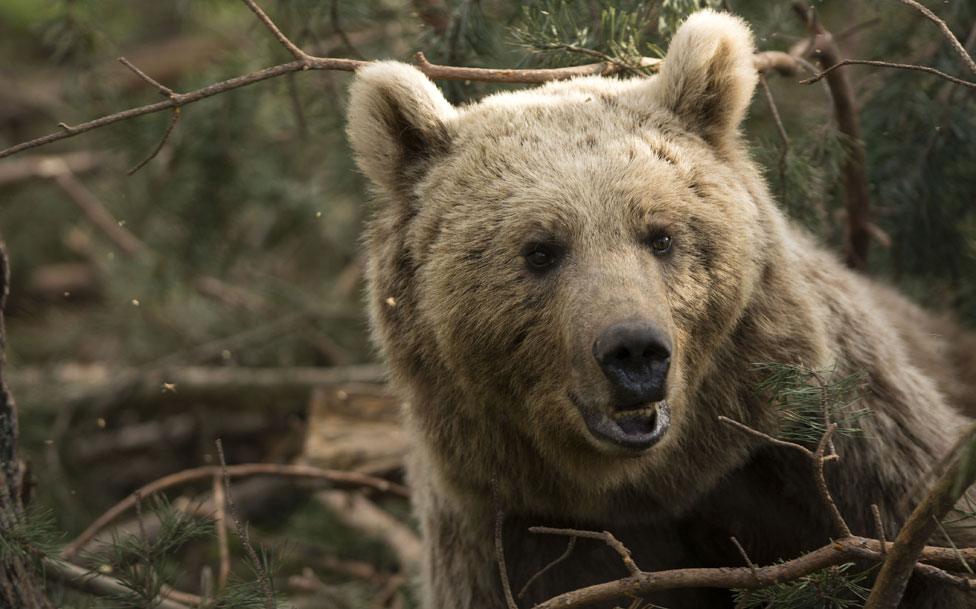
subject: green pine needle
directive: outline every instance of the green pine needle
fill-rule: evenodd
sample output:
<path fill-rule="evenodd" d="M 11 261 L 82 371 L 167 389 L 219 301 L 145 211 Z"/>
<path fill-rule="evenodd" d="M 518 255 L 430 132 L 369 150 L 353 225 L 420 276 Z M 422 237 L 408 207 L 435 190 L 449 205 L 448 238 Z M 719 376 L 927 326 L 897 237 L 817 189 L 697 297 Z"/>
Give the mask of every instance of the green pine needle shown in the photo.
<path fill-rule="evenodd" d="M 723 6 L 722 0 L 662 0 L 658 23 L 658 29 L 661 34 L 669 39 L 677 30 L 680 24 L 692 13 L 706 8 L 719 9 Z"/>
<path fill-rule="evenodd" d="M 762 377 L 756 389 L 774 402 L 780 414 L 782 425 L 777 435 L 781 439 L 812 447 L 816 446 L 826 431 L 825 412 L 831 423 L 839 425 L 835 434 L 849 436 L 863 433 L 858 421 L 868 414 L 870 410 L 855 408 L 864 379 L 864 374 L 852 374 L 840 376 L 831 370 L 818 371 L 794 364 L 761 363 L 753 365 Z"/>
<path fill-rule="evenodd" d="M 778 609 L 851 609 L 862 606 L 871 591 L 864 585 L 871 571 L 853 572 L 854 563 L 847 563 L 842 565 L 821 570 L 791 582 L 778 584 L 756 590 L 734 590 L 737 609 L 765 609 L 772 606 Z"/>
<path fill-rule="evenodd" d="M 646 55 L 663 56 L 660 46 L 651 40 L 647 25 L 651 20 L 654 3 L 629 1 L 612 3 L 604 1 L 595 5 L 577 0 L 542 0 L 524 6 L 520 21 L 509 30 L 513 44 L 527 51 L 539 64 L 551 66 L 571 65 L 587 59 L 617 63 L 632 72 L 642 72 L 641 59 Z"/>

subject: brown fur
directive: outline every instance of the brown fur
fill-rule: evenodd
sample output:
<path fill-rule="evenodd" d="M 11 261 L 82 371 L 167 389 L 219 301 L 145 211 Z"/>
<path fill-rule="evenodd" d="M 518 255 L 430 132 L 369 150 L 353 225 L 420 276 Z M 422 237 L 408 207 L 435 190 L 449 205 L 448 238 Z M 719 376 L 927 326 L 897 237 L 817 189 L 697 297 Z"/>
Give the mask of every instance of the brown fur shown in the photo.
<path fill-rule="evenodd" d="M 832 534 L 803 461 L 719 423 L 720 414 L 773 433 L 779 424 L 775 409 L 756 396 L 754 362 L 785 362 L 866 374 L 867 439 L 839 439 L 842 462 L 829 468 L 829 483 L 854 532 L 871 535 L 870 503 L 879 504 L 893 532 L 911 508 L 922 479 L 946 452 L 964 421 L 947 400 L 972 400 L 972 386 L 955 374 L 966 358 L 943 337 L 949 326 L 849 270 L 782 217 L 737 131 L 756 84 L 750 31 L 735 17 L 706 11 L 692 16 L 676 35 L 660 75 L 647 80 L 582 79 L 489 97 L 476 104 L 454 109 L 421 73 L 404 64 L 382 63 L 361 70 L 352 88 L 348 133 L 361 166 L 381 199 L 367 233 L 369 294 L 373 327 L 398 391 L 406 398 L 405 419 L 415 443 L 408 470 L 427 550 L 421 580 L 425 608 L 472 609 L 503 607 L 492 545 L 494 500 L 510 515 L 506 540 L 516 590 L 540 566 L 558 555 L 564 543 L 524 534 L 531 524 L 566 524 L 615 531 L 630 544 L 643 568 L 741 564 L 727 538 L 735 534 L 755 561 L 770 562 L 821 546 Z M 638 456 L 623 455 L 591 437 L 572 401 L 606 405 L 610 391 L 590 352 L 596 333 L 610 323 L 637 315 L 652 319 L 669 332 L 674 344 L 668 393 L 673 424 L 661 442 Z M 625 574 L 607 549 L 583 543 L 576 557 L 531 591 L 531 600 Z M 521 251 L 532 240 L 556 240 L 567 253 L 557 270 L 539 278 L 527 270 Z M 683 591 L 654 598 L 669 607 L 725 606 L 728 593 Z M 910 607 L 965 606 L 953 593 L 914 587 Z M 675 239 L 671 255 L 655 259 L 645 242 L 652 230 L 667 230 Z"/>

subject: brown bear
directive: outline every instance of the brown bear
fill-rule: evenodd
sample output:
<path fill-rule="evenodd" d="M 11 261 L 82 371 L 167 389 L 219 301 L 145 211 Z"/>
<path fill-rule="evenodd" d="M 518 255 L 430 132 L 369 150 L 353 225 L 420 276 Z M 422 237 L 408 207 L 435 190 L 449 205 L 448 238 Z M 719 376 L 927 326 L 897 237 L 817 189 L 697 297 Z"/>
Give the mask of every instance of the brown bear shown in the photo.
<path fill-rule="evenodd" d="M 767 564 L 823 546 L 834 533 L 803 456 L 760 440 L 719 421 L 721 415 L 774 435 L 782 424 L 778 409 L 757 392 L 757 362 L 795 363 L 814 369 L 863 375 L 864 438 L 837 438 L 840 462 L 828 466 L 829 488 L 855 533 L 874 536 L 870 505 L 880 506 L 889 532 L 895 531 L 925 487 L 924 479 L 951 446 L 966 420 L 956 409 L 971 396 L 937 320 L 844 266 L 779 211 L 738 130 L 757 83 L 750 29 L 734 16 L 706 11 L 692 15 L 676 34 L 658 75 L 644 79 L 584 78 L 494 95 L 467 106 L 453 107 L 421 72 L 403 63 L 383 62 L 361 69 L 352 83 L 348 132 L 359 166 L 374 186 L 379 200 L 367 231 L 369 301 L 375 338 L 387 360 L 413 442 L 408 471 L 425 546 L 421 575 L 422 605 L 429 609 L 505 608 L 493 539 L 496 508 L 507 514 L 504 539 L 510 583 L 517 593 L 537 570 L 560 554 L 567 541 L 528 534 L 529 525 L 563 525 L 614 532 L 644 570 L 692 566 L 743 566 L 742 557 L 728 539 L 735 535 L 754 562 Z M 558 593 L 628 574 L 617 557 L 599 542 L 580 542 L 571 558 L 532 583 L 519 602 L 526 607 Z M 672 609 L 732 606 L 729 591 L 666 592 L 648 599 Z M 966 607 L 962 594 L 913 583 L 905 607 Z"/>

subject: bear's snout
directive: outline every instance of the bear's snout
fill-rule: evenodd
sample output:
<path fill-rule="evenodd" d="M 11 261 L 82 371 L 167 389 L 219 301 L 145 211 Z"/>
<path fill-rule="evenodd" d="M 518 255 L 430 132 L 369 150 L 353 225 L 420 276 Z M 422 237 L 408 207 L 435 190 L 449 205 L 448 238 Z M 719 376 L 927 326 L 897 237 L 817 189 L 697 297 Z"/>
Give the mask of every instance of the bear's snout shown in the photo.
<path fill-rule="evenodd" d="M 671 339 L 657 325 L 647 321 L 630 320 L 611 324 L 600 333 L 593 345 L 593 355 L 610 384 L 614 410 L 620 411 L 639 409 L 666 398 L 666 384 L 671 355 Z"/>

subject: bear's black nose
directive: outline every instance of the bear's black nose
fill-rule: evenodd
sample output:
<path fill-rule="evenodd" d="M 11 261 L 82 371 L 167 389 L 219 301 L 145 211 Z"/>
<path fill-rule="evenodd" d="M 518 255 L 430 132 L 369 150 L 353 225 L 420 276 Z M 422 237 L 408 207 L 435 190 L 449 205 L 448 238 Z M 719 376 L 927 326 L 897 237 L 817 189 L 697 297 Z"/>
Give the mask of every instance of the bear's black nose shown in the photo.
<path fill-rule="evenodd" d="M 601 332 L 593 345 L 593 354 L 611 385 L 615 409 L 620 410 L 634 410 L 664 399 L 666 380 L 670 362 L 671 342 L 667 335 L 655 325 L 644 321 L 626 321 L 611 325 Z"/>

